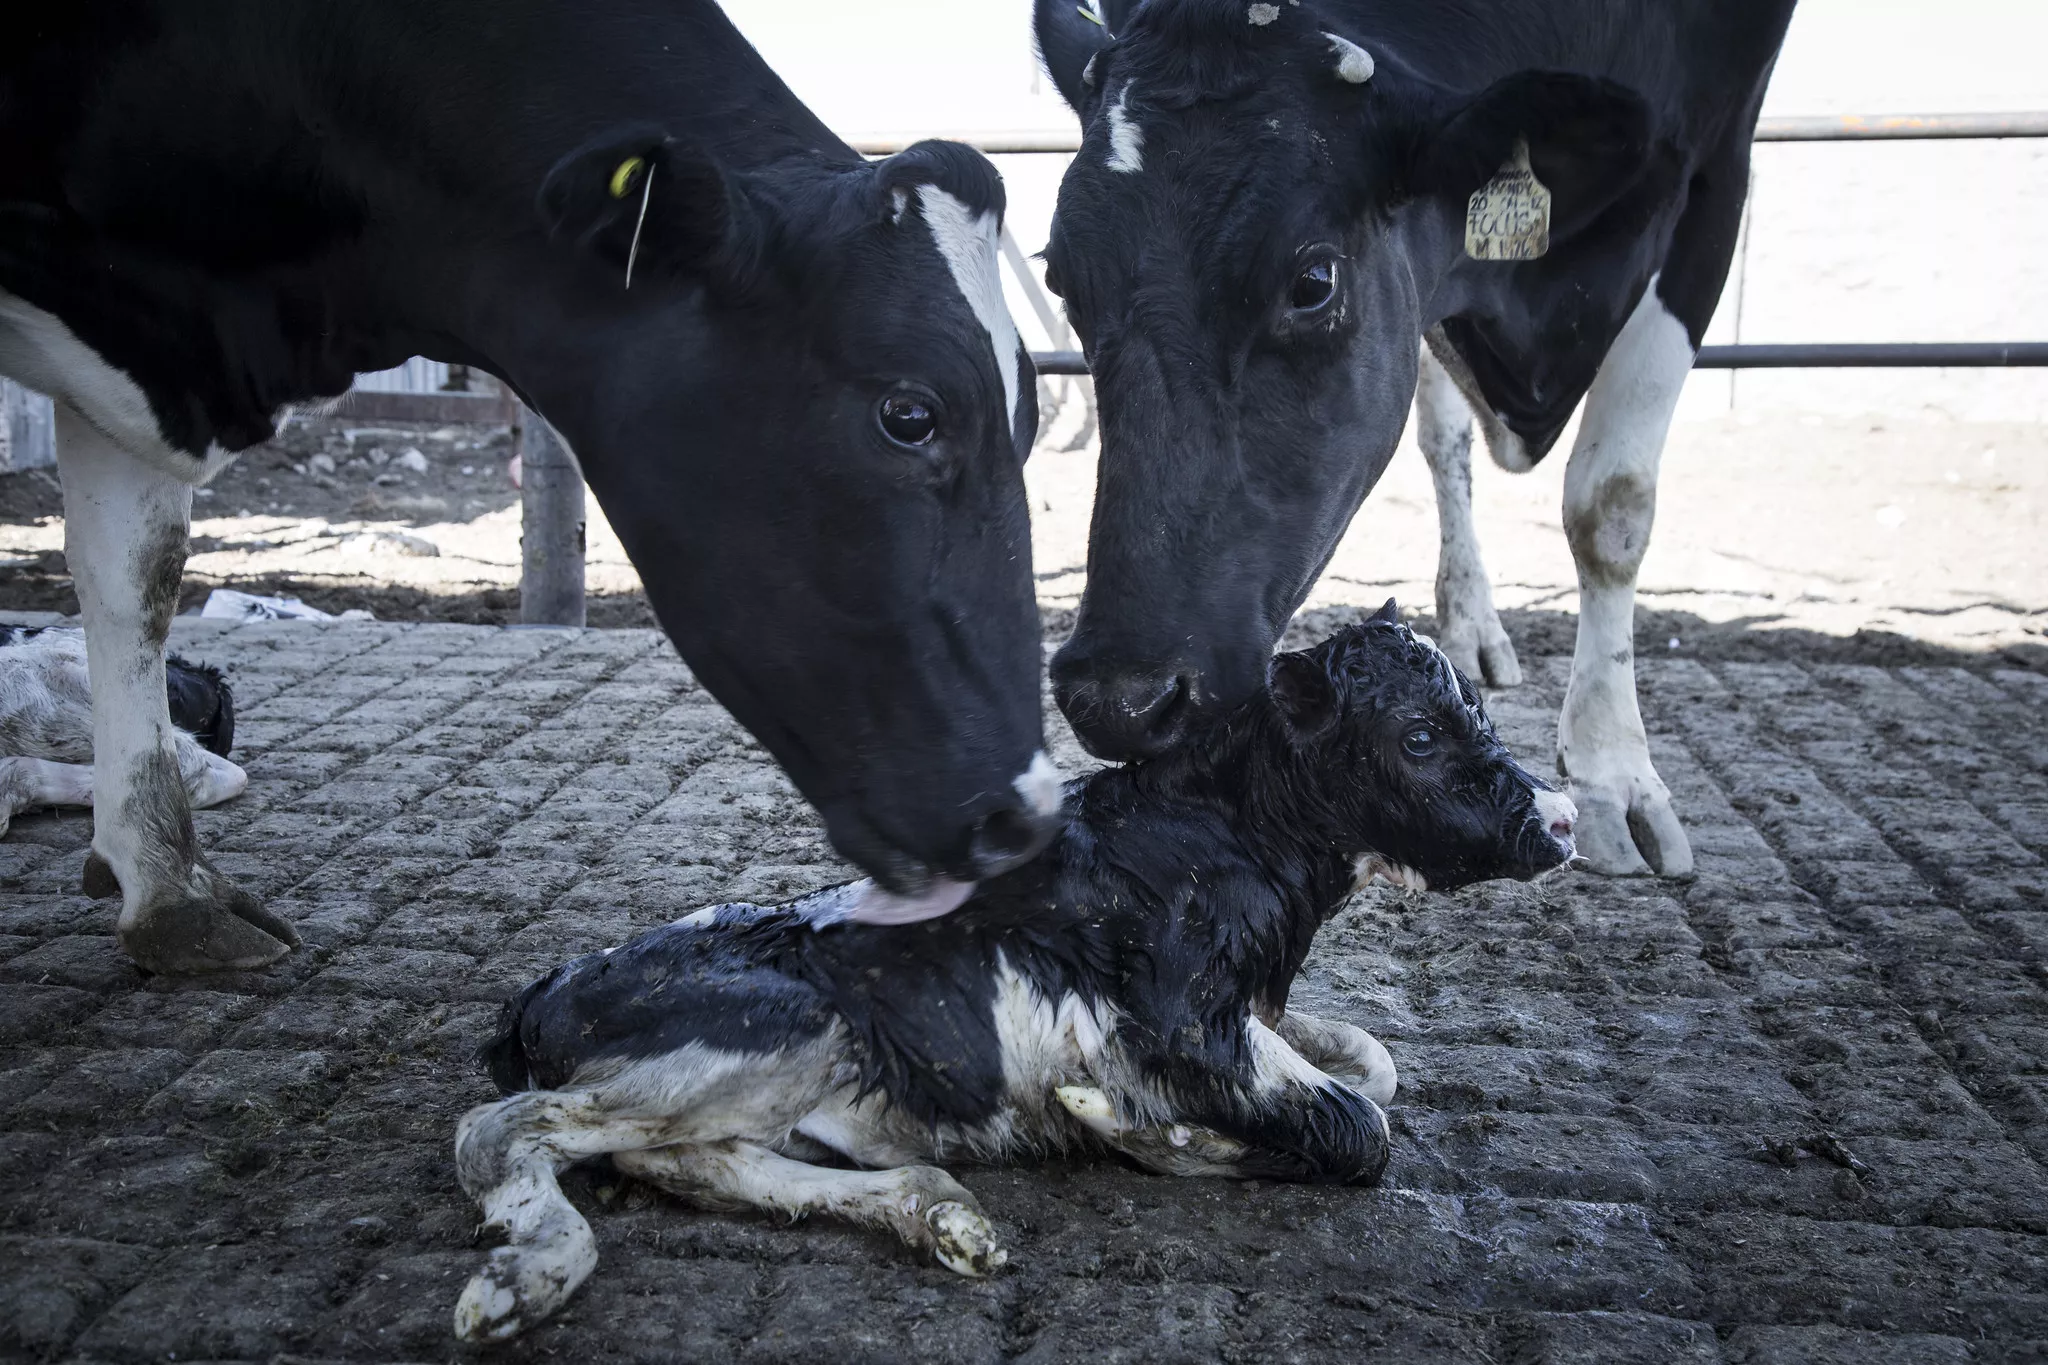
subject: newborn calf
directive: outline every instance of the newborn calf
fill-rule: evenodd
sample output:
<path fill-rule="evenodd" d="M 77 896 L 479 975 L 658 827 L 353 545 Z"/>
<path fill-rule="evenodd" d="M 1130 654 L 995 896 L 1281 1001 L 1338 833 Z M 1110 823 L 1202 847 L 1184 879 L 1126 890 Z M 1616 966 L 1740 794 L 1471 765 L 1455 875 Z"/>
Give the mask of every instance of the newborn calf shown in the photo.
<path fill-rule="evenodd" d="M 484 1057 L 507 1098 L 467 1113 L 455 1149 L 461 1183 L 508 1238 L 460 1296 L 454 1326 L 464 1339 L 504 1339 L 550 1314 L 595 1267 L 593 1233 L 555 1183 L 563 1166 L 605 1153 L 618 1168 L 706 1208 L 830 1214 L 891 1231 L 961 1275 L 983 1275 L 1006 1259 L 973 1196 L 930 1161 L 1007 1159 L 1098 1142 L 1159 1173 L 1370 1183 L 1385 1165 L 1395 1072 L 1384 1048 L 1359 1028 L 1286 1013 L 1287 994 L 1319 927 L 1372 875 L 1420 890 L 1543 873 L 1572 857 L 1572 803 L 1523 771 L 1497 737 L 1472 686 L 1430 642 L 1398 625 L 1393 605 L 1311 650 L 1275 658 L 1268 690 L 1173 753 L 1069 784 L 1064 833 L 1034 862 L 987 883 L 948 917 L 894 928 L 846 922 L 853 891 L 836 887 L 780 907 L 721 905 L 555 970 L 508 1002 Z"/>
<path fill-rule="evenodd" d="M 93 745 L 91 700 L 83 633 L 77 630 L 0 626 L 0 836 L 5 834 L 14 814 L 43 806 L 90 806 L 93 802 Z M 227 758 L 233 739 L 233 695 L 217 669 L 169 657 L 167 687 L 178 769 L 194 808 L 212 806 L 239 795 L 247 786 L 246 772 Z"/>

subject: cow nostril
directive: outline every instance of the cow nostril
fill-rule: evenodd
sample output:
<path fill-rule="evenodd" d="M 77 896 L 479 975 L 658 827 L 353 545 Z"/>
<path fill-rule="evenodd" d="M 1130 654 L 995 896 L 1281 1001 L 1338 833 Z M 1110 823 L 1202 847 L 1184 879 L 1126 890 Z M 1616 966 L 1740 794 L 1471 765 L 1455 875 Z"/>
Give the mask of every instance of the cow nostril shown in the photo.
<path fill-rule="evenodd" d="M 977 826 L 971 839 L 970 852 L 977 877 L 990 877 L 1012 869 L 1036 854 L 1048 840 L 1057 822 L 1053 817 L 1038 817 L 1016 808 L 1005 808 L 993 812 Z"/>
<path fill-rule="evenodd" d="M 1574 828 L 1572 819 L 1568 817 L 1560 817 L 1553 820 L 1549 826 L 1549 831 L 1552 836 L 1561 839 L 1570 838 Z"/>

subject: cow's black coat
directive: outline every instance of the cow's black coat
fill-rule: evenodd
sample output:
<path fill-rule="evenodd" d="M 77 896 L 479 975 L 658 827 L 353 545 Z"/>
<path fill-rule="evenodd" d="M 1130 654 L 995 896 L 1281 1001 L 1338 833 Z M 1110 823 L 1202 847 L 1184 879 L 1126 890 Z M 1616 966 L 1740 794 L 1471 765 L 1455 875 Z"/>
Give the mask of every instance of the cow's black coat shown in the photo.
<path fill-rule="evenodd" d="M 684 659 L 823 811 L 836 847 L 898 890 L 1007 865 L 1048 833 L 1012 787 L 1040 747 L 1039 646 L 1020 465 L 1036 425 L 1026 357 L 995 353 L 941 253 L 922 193 L 941 190 L 975 214 L 1002 211 L 1002 185 L 987 160 L 964 148 L 929 143 L 870 164 L 817 122 L 709 0 L 292 0 L 72 0 L 12 16 L 0 56 L 0 293 L 54 317 L 146 398 L 170 465 L 267 439 L 281 405 L 341 393 L 355 375 L 423 353 L 500 375 L 564 432 Z M 878 405 L 905 393 L 936 413 L 937 436 L 917 448 L 892 442 L 878 422 Z M 0 315 L 0 367 L 8 362 L 8 318 Z"/>
<path fill-rule="evenodd" d="M 1086 744 L 1111 758 L 1157 750 L 1195 713 L 1233 706 L 1256 686 L 1267 654 L 1393 453 L 1414 390 L 1418 338 L 1431 330 L 1534 459 L 1551 447 L 1649 283 L 1698 345 L 1725 279 L 1747 186 L 1750 136 L 1793 0 L 1455 0 L 1303 0 L 1266 8 L 1231 0 L 1109 0 L 1106 29 L 1082 18 L 1069 0 L 1037 0 L 1037 33 L 1048 68 L 1085 125 L 1084 145 L 1064 180 L 1047 258 L 1049 283 L 1064 296 L 1100 390 L 1104 454 L 1077 630 L 1053 664 L 1059 701 Z M 1519 137 L 1555 199 L 1550 253 L 1521 263 L 1475 262 L 1462 255 L 1464 202 L 1507 159 Z M 1332 304 L 1315 312 L 1290 308 L 1290 284 L 1314 261 L 1334 262 L 1340 281 Z M 1142 173 L 1109 167 L 1111 109 L 1120 102 L 1144 136 Z M 1338 80 L 1330 32 L 1365 48 L 1377 69 L 1362 85 Z"/>

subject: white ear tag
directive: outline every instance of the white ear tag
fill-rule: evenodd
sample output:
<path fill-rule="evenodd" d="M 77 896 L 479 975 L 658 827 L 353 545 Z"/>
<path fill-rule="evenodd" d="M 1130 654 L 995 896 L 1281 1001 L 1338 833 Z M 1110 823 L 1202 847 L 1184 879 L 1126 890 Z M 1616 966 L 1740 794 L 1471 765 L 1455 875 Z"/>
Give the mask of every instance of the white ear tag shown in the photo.
<path fill-rule="evenodd" d="M 1526 141 L 1518 139 L 1512 156 L 1499 172 L 1469 198 L 1465 232 L 1466 255 L 1484 261 L 1518 261 L 1540 258 L 1548 252 L 1551 209 L 1551 192 L 1535 177 L 1530 166 Z"/>

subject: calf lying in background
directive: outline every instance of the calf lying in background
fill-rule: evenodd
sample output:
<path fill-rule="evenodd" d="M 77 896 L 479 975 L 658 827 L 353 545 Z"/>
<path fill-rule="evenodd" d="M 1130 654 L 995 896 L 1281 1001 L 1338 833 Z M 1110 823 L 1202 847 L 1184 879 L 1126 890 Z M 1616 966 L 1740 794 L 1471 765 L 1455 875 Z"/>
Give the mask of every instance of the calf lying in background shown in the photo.
<path fill-rule="evenodd" d="M 82 631 L 0 625 L 0 836 L 5 834 L 14 815 L 43 806 L 90 806 L 93 802 L 93 723 L 85 643 Z M 219 670 L 171 656 L 168 661 L 167 690 L 178 768 L 194 808 L 216 805 L 240 794 L 247 786 L 246 772 L 228 759 L 233 737 L 233 698 Z"/>
<path fill-rule="evenodd" d="M 460 1296 L 454 1326 L 465 1339 L 503 1339 L 549 1315 L 595 1267 L 593 1233 L 556 1184 L 559 1169 L 594 1155 L 703 1207 L 829 1213 L 891 1231 L 962 1275 L 983 1275 L 1006 1259 L 972 1194 L 927 1161 L 1007 1159 L 1096 1141 L 1159 1173 L 1370 1183 L 1385 1164 L 1395 1072 L 1383 1046 L 1359 1028 L 1286 1013 L 1288 993 L 1318 929 L 1370 875 L 1422 890 L 1546 872 L 1571 858 L 1572 803 L 1526 773 L 1497 738 L 1473 688 L 1435 647 L 1398 624 L 1391 604 L 1310 651 L 1276 657 L 1267 690 L 1175 752 L 1069 784 L 1064 832 L 1033 862 L 988 882 L 948 917 L 894 928 L 846 922 L 848 889 L 831 888 L 785 906 L 721 905 L 555 970 L 508 1002 L 484 1057 L 507 1098 L 472 1110 L 460 1122 L 455 1150 L 461 1183 L 509 1238 Z M 841 1160 L 880 1170 L 829 1169 L 812 1160 Z"/>

